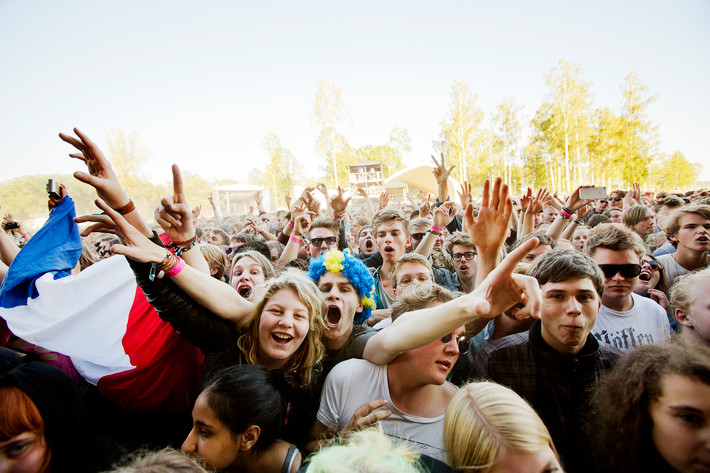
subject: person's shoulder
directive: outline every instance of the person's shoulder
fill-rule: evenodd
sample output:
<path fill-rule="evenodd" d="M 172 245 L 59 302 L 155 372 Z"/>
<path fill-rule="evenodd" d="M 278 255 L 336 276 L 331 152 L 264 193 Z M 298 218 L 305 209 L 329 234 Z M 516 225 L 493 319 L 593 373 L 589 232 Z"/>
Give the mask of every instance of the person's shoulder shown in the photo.
<path fill-rule="evenodd" d="M 656 302 L 649 298 L 641 296 L 637 294 L 632 292 L 632 296 L 635 305 L 637 305 L 638 309 L 646 313 L 651 313 L 664 318 L 668 318 L 667 317 L 666 311 Z"/>
<path fill-rule="evenodd" d="M 669 263 L 674 263 L 675 261 L 672 253 L 666 253 L 655 256 L 657 257 L 655 258 L 660 262 L 665 265 Z"/>
<path fill-rule="evenodd" d="M 477 353 L 476 358 L 489 360 L 495 358 L 505 357 L 507 353 L 518 350 L 522 347 L 527 347 L 529 340 L 529 334 L 528 331 L 509 335 L 496 340 L 491 341 L 482 347 L 482 349 Z"/>

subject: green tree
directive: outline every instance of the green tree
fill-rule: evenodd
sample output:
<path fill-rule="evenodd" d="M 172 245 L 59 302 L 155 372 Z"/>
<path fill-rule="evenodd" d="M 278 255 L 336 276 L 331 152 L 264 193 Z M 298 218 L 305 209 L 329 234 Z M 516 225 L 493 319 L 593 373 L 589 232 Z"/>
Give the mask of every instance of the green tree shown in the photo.
<path fill-rule="evenodd" d="M 93 188 L 78 181 L 71 175 L 25 175 L 0 183 L 0 204 L 2 208 L 2 214 L 10 213 L 19 220 L 28 219 L 39 219 L 46 218 L 48 214 L 46 186 L 47 180 L 51 178 L 64 185 L 75 204 L 77 215 L 81 215 L 89 213 L 95 213 L 97 209 L 94 203 L 96 194 Z"/>
<path fill-rule="evenodd" d="M 345 149 L 342 144 L 347 143 L 338 131 L 338 127 L 344 117 L 344 102 L 342 96 L 342 90 L 334 84 L 326 81 L 320 81 L 313 104 L 313 117 L 319 129 L 319 133 L 316 144 L 316 148 L 322 155 L 324 159 L 324 169 L 334 186 L 339 186 L 338 173 L 338 155 L 343 153 Z"/>
<path fill-rule="evenodd" d="M 671 156 L 660 159 L 651 169 L 651 173 L 653 176 L 653 183 L 657 189 L 672 190 L 682 190 L 694 184 L 695 183 L 702 168 L 701 164 L 689 162 L 681 151 L 676 151 Z"/>
<path fill-rule="evenodd" d="M 483 144 L 483 136 L 479 129 L 484 117 L 484 112 L 476 103 L 478 95 L 470 92 L 468 82 L 464 80 L 455 80 L 450 92 L 451 102 L 445 119 L 441 123 L 440 142 L 436 144 L 434 148 L 439 148 L 444 154 L 448 165 L 456 165 L 454 172 L 461 182 L 471 180 L 477 184 L 486 173 L 481 173 L 481 162 L 475 150 Z"/>
<path fill-rule="evenodd" d="M 518 164 L 519 154 L 519 144 L 521 133 L 521 125 L 518 116 L 522 108 L 516 104 L 515 100 L 511 98 L 506 98 L 497 104 L 496 112 L 491 121 L 492 142 L 491 147 L 495 152 L 496 157 L 495 162 L 496 170 L 494 174 L 502 176 L 505 183 L 512 187 L 514 178 L 513 177 L 512 168 Z"/>
<path fill-rule="evenodd" d="M 266 167 L 266 171 L 263 175 L 262 185 L 268 189 L 271 195 L 271 205 L 276 209 L 277 203 L 282 201 L 286 193 L 293 194 L 293 188 L 295 183 L 302 182 L 302 171 L 295 158 L 292 152 L 283 146 L 279 137 L 273 133 L 269 133 L 264 140 L 263 145 L 269 155 L 269 161 Z"/>
<path fill-rule="evenodd" d="M 589 145 L 590 163 L 590 181 L 596 185 L 606 185 L 610 190 L 613 184 L 618 184 L 624 164 L 624 151 L 628 141 L 627 130 L 620 115 L 616 114 L 606 106 L 595 110 L 593 130 Z"/>
<path fill-rule="evenodd" d="M 584 80 L 582 70 L 579 65 L 560 60 L 559 66 L 550 70 L 545 77 L 549 90 L 541 110 L 543 120 L 533 121 L 534 133 L 543 133 L 553 155 L 556 166 L 555 189 L 570 192 L 582 179 L 581 172 L 582 158 L 585 154 L 589 136 L 591 132 L 589 124 L 589 111 L 591 104 L 590 83 Z M 543 128 L 535 128 L 537 122 Z"/>
<path fill-rule="evenodd" d="M 640 79 L 634 71 L 627 75 L 623 88 L 623 101 L 621 117 L 627 140 L 624 144 L 622 174 L 625 184 L 629 185 L 633 182 L 644 182 L 648 176 L 650 162 L 657 153 L 658 127 L 652 123 L 647 113 L 648 107 L 657 100 L 658 95 L 650 95 L 648 87 Z"/>

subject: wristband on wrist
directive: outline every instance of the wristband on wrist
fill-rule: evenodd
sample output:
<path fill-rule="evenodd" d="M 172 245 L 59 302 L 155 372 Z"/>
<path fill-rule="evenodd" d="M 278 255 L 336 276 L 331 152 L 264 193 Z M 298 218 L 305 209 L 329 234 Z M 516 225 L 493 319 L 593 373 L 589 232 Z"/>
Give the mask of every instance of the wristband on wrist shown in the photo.
<path fill-rule="evenodd" d="M 582 226 L 584 225 L 584 222 L 580 219 L 575 219 L 574 221 L 577 225 Z"/>
<path fill-rule="evenodd" d="M 176 275 L 182 271 L 186 265 L 185 261 L 182 258 L 176 257 L 177 263 L 171 270 L 164 271 L 165 276 L 171 277 Z"/>
<path fill-rule="evenodd" d="M 562 207 L 561 211 L 560 209 L 560 214 L 565 217 L 567 218 L 571 218 L 573 215 L 573 214 L 570 210 L 565 207 Z"/>
<path fill-rule="evenodd" d="M 302 241 L 302 239 L 292 235 L 291 237 L 290 235 L 290 240 L 295 242 L 297 243 L 301 243 Z"/>
<path fill-rule="evenodd" d="M 336 219 L 342 219 L 344 215 L 344 213 L 342 214 L 338 214 L 335 212 L 333 212 L 333 218 Z"/>
<path fill-rule="evenodd" d="M 177 241 L 173 241 L 172 246 L 175 250 L 175 255 L 179 257 L 180 256 L 191 249 L 197 245 L 198 241 L 196 235 L 188 240 L 183 242 Z"/>
<path fill-rule="evenodd" d="M 28 240 L 30 237 L 28 233 L 24 233 L 22 236 L 23 239 Z"/>
<path fill-rule="evenodd" d="M 291 219 L 288 223 L 288 227 L 289 226 L 293 228 L 295 228 L 294 223 Z"/>
<path fill-rule="evenodd" d="M 124 205 L 124 206 L 113 210 L 115 211 L 121 215 L 125 215 L 135 210 L 135 206 L 132 200 L 129 199 L 129 200 L 128 204 Z"/>
<path fill-rule="evenodd" d="M 444 230 L 442 229 L 444 228 L 436 227 L 432 225 L 431 228 L 431 229 L 434 233 L 438 232 L 438 234 L 442 234 L 440 233 Z"/>

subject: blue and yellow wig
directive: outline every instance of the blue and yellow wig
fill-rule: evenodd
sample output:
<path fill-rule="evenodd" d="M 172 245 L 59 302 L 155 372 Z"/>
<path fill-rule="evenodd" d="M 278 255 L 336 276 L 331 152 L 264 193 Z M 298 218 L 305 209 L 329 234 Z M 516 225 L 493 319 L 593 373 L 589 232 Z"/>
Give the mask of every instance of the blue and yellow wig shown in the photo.
<path fill-rule="evenodd" d="M 354 324 L 359 325 L 372 316 L 372 310 L 376 308 L 374 296 L 375 286 L 375 281 L 369 270 L 362 261 L 353 255 L 348 248 L 342 252 L 338 250 L 331 250 L 323 253 L 316 259 L 311 261 L 309 269 L 309 275 L 316 283 L 326 271 L 337 273 L 342 273 L 349 281 L 357 291 L 364 310 L 355 316 Z"/>

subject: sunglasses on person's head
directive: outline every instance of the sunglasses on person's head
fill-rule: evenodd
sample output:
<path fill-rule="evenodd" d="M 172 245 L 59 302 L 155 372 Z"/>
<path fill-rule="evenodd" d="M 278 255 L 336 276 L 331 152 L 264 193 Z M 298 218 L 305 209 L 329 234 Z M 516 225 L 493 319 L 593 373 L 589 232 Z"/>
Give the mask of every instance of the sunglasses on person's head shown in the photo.
<path fill-rule="evenodd" d="M 471 339 L 465 336 L 461 336 L 456 338 L 457 343 L 460 354 L 464 354 L 468 352 L 471 344 Z M 450 342 L 453 336 L 453 333 L 449 333 L 440 339 L 442 343 L 446 344 Z"/>
<path fill-rule="evenodd" d="M 613 278 L 619 272 L 623 278 L 633 278 L 638 276 L 641 272 L 642 268 L 640 264 L 601 264 L 599 266 L 603 273 L 606 278 Z"/>
<path fill-rule="evenodd" d="M 624 200 L 620 197 L 609 197 L 608 199 L 611 203 L 611 201 L 615 201 L 618 202 Z"/>
<path fill-rule="evenodd" d="M 411 236 L 414 239 L 418 241 L 423 239 L 426 234 L 427 233 L 421 232 L 419 233 L 412 233 Z"/>
<path fill-rule="evenodd" d="M 324 242 L 328 246 L 332 246 L 336 244 L 336 238 L 334 237 L 327 237 L 323 238 L 313 238 L 309 241 L 312 246 L 319 247 L 323 245 Z"/>
<path fill-rule="evenodd" d="M 471 251 L 463 253 L 454 253 L 452 256 L 453 260 L 458 262 L 459 260 L 460 262 L 462 258 L 465 258 L 465 260 L 469 261 L 473 259 L 475 255 L 475 253 Z"/>

